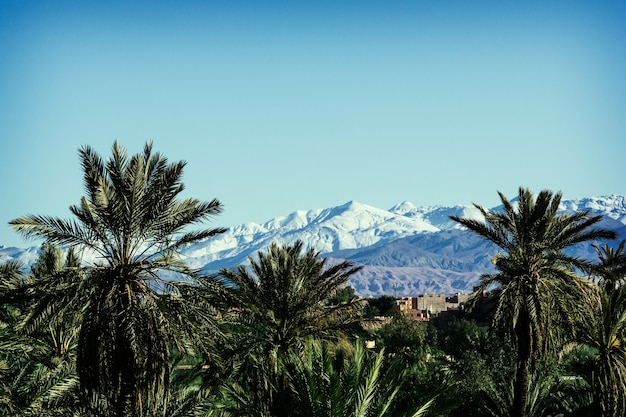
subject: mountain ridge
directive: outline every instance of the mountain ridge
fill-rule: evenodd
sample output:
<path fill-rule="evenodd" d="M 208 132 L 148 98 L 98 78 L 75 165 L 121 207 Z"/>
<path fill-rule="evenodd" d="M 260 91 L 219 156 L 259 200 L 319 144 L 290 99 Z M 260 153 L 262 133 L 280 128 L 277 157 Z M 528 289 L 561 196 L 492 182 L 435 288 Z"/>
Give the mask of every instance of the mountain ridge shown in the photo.
<path fill-rule="evenodd" d="M 461 225 L 449 219 L 450 215 L 477 218 L 483 217 L 475 206 L 467 205 L 421 207 L 407 201 L 403 201 L 386 210 L 352 200 L 343 204 L 324 209 L 299 210 L 270 220 L 262 224 L 248 223 L 229 228 L 225 233 L 185 247 L 181 252 L 190 266 L 201 269 L 209 273 L 246 263 L 249 256 L 256 257 L 256 253 L 272 243 L 287 244 L 302 240 L 306 246 L 313 247 L 331 262 L 349 260 L 364 267 L 349 282 L 360 296 L 376 296 L 384 294 L 413 295 L 424 293 L 447 293 L 469 292 L 478 283 L 481 274 L 493 271 L 491 259 L 496 249 L 488 242 L 462 229 Z M 584 209 L 604 216 L 601 226 L 616 230 L 622 240 L 626 237 L 626 196 L 610 195 L 567 200 L 561 202 L 560 210 L 568 212 Z M 0 262 L 15 258 L 28 265 L 37 258 L 37 246 L 24 249 L 0 247 Z M 596 253 L 589 245 L 574 248 L 577 257 L 594 258 Z M 501 206 L 487 209 L 500 210 Z"/>

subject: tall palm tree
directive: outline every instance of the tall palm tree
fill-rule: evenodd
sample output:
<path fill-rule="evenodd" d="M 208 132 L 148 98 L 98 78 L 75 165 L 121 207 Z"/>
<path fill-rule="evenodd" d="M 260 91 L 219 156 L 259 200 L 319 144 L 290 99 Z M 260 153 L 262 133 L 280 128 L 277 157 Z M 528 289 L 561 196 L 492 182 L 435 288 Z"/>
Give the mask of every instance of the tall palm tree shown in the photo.
<path fill-rule="evenodd" d="M 585 313 L 581 315 L 580 323 L 581 331 L 581 341 L 598 350 L 593 360 L 593 372 L 590 383 L 594 393 L 594 403 L 596 415 L 604 417 L 612 417 L 623 416 L 626 412 L 626 393 L 623 389 L 626 385 L 626 334 L 626 287 L 612 287 L 610 291 L 601 286 L 591 288 L 584 299 Z"/>
<path fill-rule="evenodd" d="M 199 312 L 184 319 L 179 316 L 187 306 L 180 290 L 183 280 L 193 279 L 195 272 L 186 266 L 179 254 L 180 247 L 223 233 L 224 229 L 216 228 L 185 232 L 184 228 L 206 220 L 222 211 L 222 204 L 217 200 L 202 202 L 191 198 L 179 199 L 184 187 L 181 181 L 185 161 L 170 163 L 147 142 L 142 152 L 128 158 L 125 149 L 114 142 L 111 156 L 106 162 L 88 145 L 79 149 L 86 196 L 69 208 L 75 219 L 68 220 L 47 216 L 31 215 L 10 221 L 16 231 L 26 237 L 38 237 L 62 246 L 75 247 L 97 260 L 85 267 L 86 279 L 75 279 L 52 288 L 54 303 L 79 308 L 82 316 L 77 351 L 77 368 L 81 386 L 90 396 L 95 395 L 107 403 L 111 414 L 117 416 L 132 416 L 146 405 L 157 403 L 160 398 L 167 398 L 169 375 L 169 345 L 174 342 L 182 352 L 187 348 L 180 340 L 197 318 L 206 318 L 207 312 Z"/>
<path fill-rule="evenodd" d="M 581 342 L 598 351 L 592 361 L 593 371 L 589 382 L 593 388 L 595 412 L 600 416 L 612 417 L 626 414 L 626 394 L 623 387 L 626 386 L 626 349 L 624 345 L 626 341 L 626 288 L 623 284 L 626 280 L 626 255 L 623 251 L 625 242 L 623 241 L 615 248 L 608 245 L 598 246 L 594 245 L 598 255 L 599 263 L 592 266 L 591 271 L 593 278 L 597 279 L 597 285 L 590 288 L 584 300 L 580 323 Z"/>
<path fill-rule="evenodd" d="M 503 211 L 489 211 L 479 205 L 474 205 L 485 219 L 463 218 L 451 215 L 453 220 L 495 244 L 500 252 L 493 258 L 496 273 L 483 275 L 477 294 L 496 286 L 497 303 L 492 324 L 510 333 L 516 345 L 516 373 L 511 416 L 520 417 L 526 416 L 528 399 L 529 373 L 534 370 L 536 362 L 550 347 L 562 325 L 570 316 L 574 303 L 587 285 L 586 281 L 575 273 L 575 269 L 587 267 L 589 263 L 565 253 L 565 249 L 578 243 L 602 239 L 613 239 L 616 235 L 613 231 L 592 227 L 601 220 L 601 216 L 593 215 L 586 211 L 558 214 L 562 194 L 544 190 L 535 197 L 530 190 L 520 187 L 517 202 L 512 202 L 499 192 L 503 207 Z"/>
<path fill-rule="evenodd" d="M 245 389 L 256 393 L 257 404 L 265 405 L 265 412 L 277 416 L 289 411 L 286 399 L 274 398 L 285 393 L 286 378 L 281 365 L 287 354 L 300 351 L 309 336 L 338 339 L 349 326 L 359 321 L 361 317 L 362 301 L 355 299 L 331 306 L 327 303 L 348 280 L 351 275 L 360 269 L 347 261 L 330 265 L 313 248 L 303 251 L 303 243 L 299 240 L 292 245 L 273 244 L 265 251 L 258 252 L 258 261 L 250 257 L 250 268 L 240 265 L 233 269 L 222 269 L 218 276 L 233 288 L 230 303 L 233 308 L 236 323 L 235 332 L 236 341 L 231 357 L 236 363 L 236 376 L 241 386 Z"/>

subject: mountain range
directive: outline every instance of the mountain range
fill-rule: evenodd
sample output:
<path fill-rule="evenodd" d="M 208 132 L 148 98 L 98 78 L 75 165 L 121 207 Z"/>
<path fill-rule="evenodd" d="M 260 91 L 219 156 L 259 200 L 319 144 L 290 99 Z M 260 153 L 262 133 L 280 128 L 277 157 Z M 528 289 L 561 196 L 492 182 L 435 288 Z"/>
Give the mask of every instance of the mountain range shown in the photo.
<path fill-rule="evenodd" d="M 352 201 L 335 207 L 294 212 L 288 215 L 275 218 L 263 224 L 250 223 L 233 227 L 220 235 L 184 248 L 183 255 L 191 266 L 209 272 L 245 263 L 273 242 L 284 244 L 301 240 L 308 246 L 315 248 L 329 263 L 349 260 L 364 267 L 351 277 L 350 284 L 360 296 L 394 295 L 399 296 L 413 296 L 426 293 L 439 293 L 450 294 L 470 292 L 479 281 L 481 274 L 494 271 L 491 259 L 497 251 L 493 245 L 469 232 L 450 219 L 450 215 L 480 218 L 480 212 L 472 206 L 439 206 L 419 207 L 405 201 L 386 210 Z M 600 226 L 617 231 L 620 240 L 626 239 L 626 196 L 613 195 L 561 201 L 562 212 L 585 210 L 604 216 Z M 15 258 L 28 265 L 36 259 L 39 248 L 7 248 L 0 246 L 0 262 Z M 598 259 L 595 251 L 588 243 L 571 248 L 574 255 L 587 259 Z"/>

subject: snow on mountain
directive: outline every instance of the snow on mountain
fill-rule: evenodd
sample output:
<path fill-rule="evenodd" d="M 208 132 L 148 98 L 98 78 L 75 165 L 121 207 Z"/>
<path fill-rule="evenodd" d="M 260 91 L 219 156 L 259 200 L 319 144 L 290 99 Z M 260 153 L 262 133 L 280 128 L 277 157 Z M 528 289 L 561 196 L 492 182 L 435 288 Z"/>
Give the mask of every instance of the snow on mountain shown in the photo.
<path fill-rule="evenodd" d="M 588 210 L 595 213 L 602 214 L 612 219 L 620 222 L 626 225 L 626 210 L 623 209 L 626 207 L 626 196 L 612 195 L 610 196 L 594 197 L 570 200 L 565 200 L 561 202 L 560 209 L 567 211 Z"/>
<path fill-rule="evenodd" d="M 29 265 L 35 262 L 39 255 L 39 247 L 30 247 L 25 249 L 21 248 L 11 247 L 5 247 L 0 244 L 0 263 L 4 263 L 13 260 L 17 260 L 25 265 Z"/>
<path fill-rule="evenodd" d="M 459 205 L 452 207 L 435 206 L 417 207 L 412 203 L 404 201 L 388 210 L 390 212 L 402 215 L 406 217 L 419 219 L 428 223 L 441 230 L 454 229 L 461 229 L 460 225 L 449 218 L 450 215 L 455 215 L 460 217 L 464 217 L 480 219 L 483 217 L 479 210 L 473 206 L 463 206 Z"/>
<path fill-rule="evenodd" d="M 491 259 L 495 252 L 493 245 L 462 229 L 459 224 L 450 220 L 450 215 L 480 219 L 482 214 L 474 206 L 442 206 L 420 207 L 405 201 L 387 210 L 380 209 L 350 200 L 346 204 L 325 209 L 301 210 L 271 220 L 262 224 L 249 223 L 236 226 L 222 234 L 183 248 L 183 255 L 191 266 L 209 272 L 246 263 L 249 256 L 253 256 L 273 242 L 284 244 L 301 240 L 329 259 L 347 259 L 365 267 L 349 281 L 358 294 L 375 296 L 383 294 L 412 295 L 437 292 L 449 294 L 470 291 L 478 282 L 481 274 L 493 271 Z M 561 209 L 565 211 L 585 210 L 604 215 L 601 226 L 615 230 L 622 239 L 626 239 L 626 197 L 614 195 L 561 201 Z M 0 262 L 16 258 L 28 266 L 37 258 L 38 248 L 5 248 L 0 246 Z M 595 260 L 595 251 L 589 244 L 573 248 L 575 255 Z"/>
<path fill-rule="evenodd" d="M 343 205 L 326 209 L 317 209 L 306 211 L 297 211 L 287 216 L 275 218 L 261 225 L 252 223 L 235 227 L 221 235 L 189 247 L 185 251 L 188 261 L 195 267 L 203 267 L 209 270 L 216 270 L 225 265 L 244 262 L 248 256 L 267 246 L 274 241 L 281 244 L 290 243 L 300 240 L 324 254 L 331 253 L 340 250 L 368 247 L 382 240 L 391 240 L 413 235 L 439 231 L 439 229 L 421 218 L 408 217 L 356 202 L 351 201 Z"/>

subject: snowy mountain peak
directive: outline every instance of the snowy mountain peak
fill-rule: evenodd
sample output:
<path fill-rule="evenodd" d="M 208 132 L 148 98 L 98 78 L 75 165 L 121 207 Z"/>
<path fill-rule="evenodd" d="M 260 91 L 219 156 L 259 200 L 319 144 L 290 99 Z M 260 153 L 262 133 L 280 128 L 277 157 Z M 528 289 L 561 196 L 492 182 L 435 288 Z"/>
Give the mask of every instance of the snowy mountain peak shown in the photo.
<path fill-rule="evenodd" d="M 344 204 L 337 207 L 338 208 L 348 210 L 358 210 L 365 209 L 366 207 L 370 207 L 372 206 L 367 206 L 358 202 L 354 200 L 350 200 Z"/>
<path fill-rule="evenodd" d="M 389 212 L 404 215 L 407 213 L 416 212 L 418 208 L 412 203 L 405 200 L 406 201 L 400 202 L 402 203 L 397 204 L 388 210 Z"/>
<path fill-rule="evenodd" d="M 384 217 L 390 215 L 387 211 L 368 205 L 357 202 L 358 201 L 351 200 L 344 204 L 324 210 L 323 211 L 328 217 L 343 216 L 361 216 L 365 215 L 377 217 Z"/>
<path fill-rule="evenodd" d="M 587 210 L 596 213 L 600 212 L 610 218 L 626 224 L 626 213 L 624 209 L 626 206 L 626 196 L 616 195 L 610 195 L 608 196 L 592 197 L 568 200 L 561 201 L 560 209 L 568 211 Z"/>

